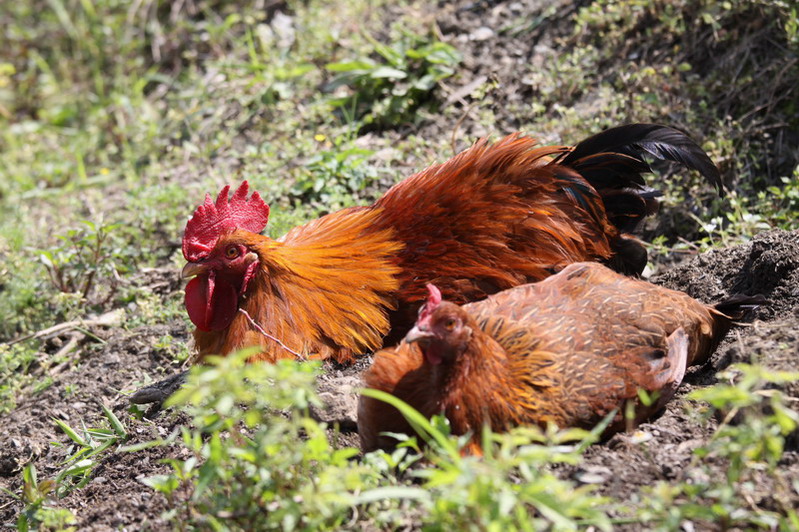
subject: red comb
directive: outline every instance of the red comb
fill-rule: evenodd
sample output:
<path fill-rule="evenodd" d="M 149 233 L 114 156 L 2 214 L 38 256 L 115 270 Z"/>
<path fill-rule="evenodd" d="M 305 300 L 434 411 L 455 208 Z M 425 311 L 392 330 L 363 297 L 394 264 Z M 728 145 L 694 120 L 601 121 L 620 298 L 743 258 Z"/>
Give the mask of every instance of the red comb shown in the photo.
<path fill-rule="evenodd" d="M 422 323 L 428 321 L 434 311 L 442 301 L 442 296 L 440 291 L 434 284 L 427 284 L 426 286 L 429 292 L 427 300 L 424 307 L 420 313 L 417 323 Z"/>
<path fill-rule="evenodd" d="M 255 233 L 259 233 L 266 227 L 269 214 L 269 206 L 265 203 L 257 192 L 253 192 L 250 198 L 247 198 L 249 187 L 246 179 L 229 199 L 230 186 L 225 186 L 220 192 L 215 203 L 207 193 L 205 202 L 197 208 L 187 223 L 183 239 L 183 254 L 187 261 L 193 262 L 204 258 L 213 249 L 219 236 L 226 232 L 236 229 L 242 229 Z"/>

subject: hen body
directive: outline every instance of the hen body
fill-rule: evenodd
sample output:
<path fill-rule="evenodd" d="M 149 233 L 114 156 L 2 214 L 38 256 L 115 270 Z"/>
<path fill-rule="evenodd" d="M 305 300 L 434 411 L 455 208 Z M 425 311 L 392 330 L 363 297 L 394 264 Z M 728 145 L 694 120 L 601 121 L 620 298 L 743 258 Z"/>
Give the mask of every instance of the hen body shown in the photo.
<path fill-rule="evenodd" d="M 590 428 L 616 408 L 621 409 L 608 430 L 613 432 L 638 423 L 664 406 L 682 379 L 686 366 L 704 363 L 730 326 L 730 318 L 715 308 L 700 303 L 685 294 L 622 276 L 597 263 L 574 264 L 542 282 L 520 286 L 460 307 L 444 301 L 429 317 L 421 319 L 407 337 L 413 342 L 378 352 L 364 378 L 366 387 L 381 390 L 399 397 L 428 417 L 444 412 L 455 434 L 478 433 L 485 423 L 499 433 L 515 425 L 553 423 L 561 427 Z M 380 436 L 381 432 L 412 433 L 409 425 L 394 407 L 362 395 L 359 408 L 359 430 L 365 451 L 392 445 L 392 439 Z M 635 419 L 625 420 L 622 415 L 626 401 L 637 401 L 638 389 L 659 393 L 659 399 L 648 407 L 638 404 Z M 739 305 L 757 298 L 742 298 L 718 307 L 736 313 Z"/>
<path fill-rule="evenodd" d="M 259 234 L 269 210 L 263 203 L 263 222 L 241 227 L 244 214 L 220 230 L 213 220 L 205 224 L 203 238 L 189 238 L 191 219 L 184 238 L 185 276 L 198 276 L 187 287 L 186 307 L 197 328 L 195 339 L 199 357 L 209 354 L 226 354 L 243 346 L 258 345 L 263 349 L 256 359 L 271 360 L 299 355 L 347 361 L 401 338 L 413 324 L 419 304 L 425 299 L 425 283 L 435 283 L 449 300 L 458 303 L 479 300 L 500 290 L 543 279 L 574 261 L 602 261 L 625 273 L 639 273 L 646 264 L 646 251 L 629 233 L 656 207 L 655 193 L 644 185 L 641 173 L 649 169 L 641 154 L 647 153 L 682 163 L 699 171 L 719 187 L 718 171 L 700 148 L 683 134 L 662 126 L 638 124 L 608 130 L 573 147 L 556 146 L 538 147 L 533 139 L 513 134 L 492 145 L 484 140 L 447 162 L 429 168 L 395 185 L 372 206 L 344 209 L 293 229 L 278 241 Z M 228 211 L 237 204 L 254 211 L 245 183 L 236 193 Z M 209 197 L 199 209 L 227 209 L 227 188 L 214 204 Z M 258 332 L 250 318 L 278 341 Z M 237 264 L 227 264 L 224 254 L 230 252 Z"/>

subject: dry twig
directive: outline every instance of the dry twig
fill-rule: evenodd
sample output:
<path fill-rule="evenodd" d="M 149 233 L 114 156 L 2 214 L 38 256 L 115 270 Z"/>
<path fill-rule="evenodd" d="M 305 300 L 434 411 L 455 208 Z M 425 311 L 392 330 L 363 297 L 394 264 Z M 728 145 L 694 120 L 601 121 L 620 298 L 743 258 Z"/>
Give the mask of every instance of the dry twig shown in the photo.
<path fill-rule="evenodd" d="M 21 337 L 7 342 L 7 345 L 13 345 L 17 343 L 31 339 L 48 339 L 59 335 L 67 331 L 75 329 L 83 329 L 94 326 L 111 326 L 118 325 L 121 321 L 124 311 L 123 309 L 115 309 L 96 318 L 90 319 L 81 319 L 64 322 L 42 330 Z"/>
<path fill-rule="evenodd" d="M 281 340 L 276 337 L 269 334 L 256 322 L 253 319 L 244 309 L 238 309 L 260 333 L 267 338 L 272 340 L 279 344 L 280 348 L 281 347 L 301 360 L 306 361 L 307 357 L 298 352 L 293 350 L 284 344 Z"/>

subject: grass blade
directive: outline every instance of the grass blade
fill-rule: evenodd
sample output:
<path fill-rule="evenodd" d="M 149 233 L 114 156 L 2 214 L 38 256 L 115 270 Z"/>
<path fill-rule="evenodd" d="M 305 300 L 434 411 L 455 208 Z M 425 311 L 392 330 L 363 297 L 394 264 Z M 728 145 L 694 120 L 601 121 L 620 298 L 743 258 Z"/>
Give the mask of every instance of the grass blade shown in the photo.
<path fill-rule="evenodd" d="M 90 447 L 87 443 L 82 437 L 77 434 L 77 432 L 68 425 L 62 421 L 54 418 L 52 418 L 56 425 L 74 442 L 79 445 L 83 447 Z"/>
<path fill-rule="evenodd" d="M 122 439 L 126 439 L 128 435 L 126 430 L 124 426 L 115 414 L 108 408 L 103 404 L 101 406 L 115 433 Z"/>
<path fill-rule="evenodd" d="M 438 444 L 455 463 L 459 463 L 461 459 L 458 448 L 454 441 L 433 426 L 428 419 L 407 403 L 396 397 L 383 391 L 372 389 L 364 389 L 360 392 L 366 396 L 385 402 L 396 408 L 406 419 L 410 423 L 414 430 L 422 436 L 428 443 L 432 438 Z"/>

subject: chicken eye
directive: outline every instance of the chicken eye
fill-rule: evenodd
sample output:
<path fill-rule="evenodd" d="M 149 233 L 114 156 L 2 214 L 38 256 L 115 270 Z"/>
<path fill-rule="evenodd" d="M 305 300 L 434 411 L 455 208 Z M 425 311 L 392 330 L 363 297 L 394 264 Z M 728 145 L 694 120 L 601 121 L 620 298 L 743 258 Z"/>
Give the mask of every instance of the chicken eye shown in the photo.
<path fill-rule="evenodd" d="M 447 331 L 453 331 L 456 325 L 456 320 L 452 318 L 449 319 L 448 318 L 444 324 L 444 325 Z"/>
<path fill-rule="evenodd" d="M 230 246 L 225 252 L 225 254 L 228 259 L 234 259 L 238 257 L 240 253 L 239 249 L 235 246 Z"/>

